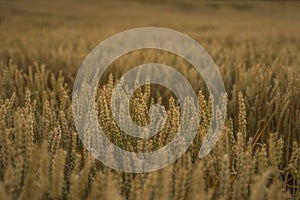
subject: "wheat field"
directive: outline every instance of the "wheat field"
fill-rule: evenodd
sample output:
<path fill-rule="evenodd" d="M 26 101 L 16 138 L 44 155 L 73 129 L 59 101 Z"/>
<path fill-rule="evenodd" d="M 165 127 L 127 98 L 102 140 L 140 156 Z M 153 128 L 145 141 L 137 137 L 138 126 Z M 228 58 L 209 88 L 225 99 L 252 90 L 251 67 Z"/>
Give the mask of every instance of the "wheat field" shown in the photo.
<path fill-rule="evenodd" d="M 300 199 L 300 22 L 300 2 L 209 2 L 180 0 L 176 1 L 152 1 L 140 0 L 124 1 L 66 0 L 55 2 L 44 0 L 15 1 L 1 0 L 0 5 L 0 186 L 0 199 L 139 199 L 188 199 L 219 200 Z M 210 154 L 204 158 L 198 159 L 198 152 L 211 120 L 211 110 L 212 102 L 203 79 L 185 60 L 170 53 L 157 50 L 134 51 L 123 56 L 111 64 L 100 81 L 95 99 L 98 121 L 108 138 L 115 144 L 128 151 L 137 152 L 149 152 L 160 148 L 170 142 L 176 133 L 180 122 L 180 111 L 178 103 L 171 92 L 166 88 L 156 85 L 146 85 L 136 90 L 131 98 L 130 108 L 132 120 L 143 127 L 149 123 L 149 107 L 155 103 L 167 106 L 167 120 L 162 130 L 155 136 L 148 139 L 138 139 L 124 134 L 116 124 L 112 116 L 110 102 L 113 89 L 123 73 L 140 64 L 154 62 L 161 63 L 171 66 L 185 76 L 197 93 L 200 121 L 196 136 L 186 153 L 172 164 L 156 172 L 135 174 L 118 171 L 110 168 L 93 158 L 82 143 L 77 134 L 72 111 L 72 90 L 78 69 L 85 56 L 101 41 L 116 33 L 132 28 L 145 26 L 164 27 L 174 29 L 190 36 L 199 42 L 207 51 L 216 63 L 222 76 L 227 94 L 227 115 L 221 136 Z"/>

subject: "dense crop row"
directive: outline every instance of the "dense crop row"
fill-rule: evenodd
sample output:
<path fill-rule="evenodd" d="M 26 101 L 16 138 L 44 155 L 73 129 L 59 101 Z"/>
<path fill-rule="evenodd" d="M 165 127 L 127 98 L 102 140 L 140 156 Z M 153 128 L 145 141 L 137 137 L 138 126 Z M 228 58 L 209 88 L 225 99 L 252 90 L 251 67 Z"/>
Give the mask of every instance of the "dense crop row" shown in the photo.
<path fill-rule="evenodd" d="M 295 11 L 298 5 L 266 4 L 262 3 L 237 5 L 210 3 L 198 4 L 180 3 L 174 7 L 166 3 L 161 9 L 158 3 L 153 6 L 132 1 L 127 5 L 129 10 L 137 11 L 129 14 L 124 11 L 124 2 L 112 3 L 99 3 L 101 12 L 94 5 L 93 1 L 88 4 L 72 3 L 73 8 L 61 13 L 53 4 L 38 3 L 31 7 L 20 2 L 20 6 L 16 6 L 14 2 L 0 5 L 0 42 L 0 199 L 184 199 L 256 199 L 300 199 L 300 90 L 299 49 L 299 14 Z M 170 142 L 176 133 L 180 122 L 180 110 L 176 99 L 166 88 L 155 85 L 147 85 L 136 90 L 130 102 L 131 118 L 141 126 L 149 124 L 149 109 L 152 104 L 159 103 L 167 107 L 167 122 L 158 134 L 148 139 L 138 139 L 124 134 L 116 124 L 112 116 L 110 101 L 113 89 L 122 74 L 136 65 L 153 62 L 169 65 L 184 75 L 197 92 L 200 121 L 196 137 L 186 153 L 174 163 L 158 171 L 142 174 L 125 173 L 111 169 L 93 158 L 81 143 L 75 127 L 72 110 L 72 88 L 80 62 L 97 43 L 113 33 L 132 27 L 145 25 L 170 27 L 190 35 L 202 44 L 217 64 L 223 79 L 227 93 L 227 114 L 223 131 L 217 144 L 209 155 L 202 159 L 196 158 L 210 122 L 212 102 L 201 76 L 184 60 L 169 53 L 155 50 L 135 51 L 121 57 L 113 63 L 100 81 L 95 100 L 99 123 L 112 142 L 126 150 L 136 152 L 149 152 L 160 148 Z M 107 154 L 112 160 L 118 156 L 107 148 Z M 70 6 L 67 0 L 58 4 L 65 8 Z M 160 10 L 160 14 L 153 16 L 151 9 Z M 129 21 L 121 21 L 118 16 L 124 17 L 126 13 Z M 88 10 L 89 16 L 83 15 Z M 131 161 L 121 160 L 127 164 Z"/>

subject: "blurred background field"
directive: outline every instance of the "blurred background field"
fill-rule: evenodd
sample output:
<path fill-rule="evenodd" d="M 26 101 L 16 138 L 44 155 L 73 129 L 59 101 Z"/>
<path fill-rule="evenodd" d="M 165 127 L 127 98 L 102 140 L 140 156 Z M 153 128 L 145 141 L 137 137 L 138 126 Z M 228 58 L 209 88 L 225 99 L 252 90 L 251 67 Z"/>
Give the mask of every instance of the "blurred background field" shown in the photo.
<path fill-rule="evenodd" d="M 299 2 L 250 2 L 226 1 L 222 2 L 198 1 L 154 1 L 113 1 L 71 1 L 67 0 L 54 2 L 45 0 L 39 1 L 5 1 L 0 1 L 1 57 L 4 62 L 11 58 L 17 63 L 27 65 L 35 62 L 44 63 L 49 67 L 57 65 L 63 68 L 76 72 L 80 62 L 91 49 L 104 39 L 116 33 L 132 28 L 144 26 L 154 26 L 170 28 L 180 31 L 193 37 L 203 45 L 219 64 L 218 55 L 214 55 L 216 43 L 228 53 L 236 54 L 230 58 L 247 60 L 246 56 L 237 56 L 237 49 L 230 46 L 243 41 L 255 41 L 255 49 L 259 51 L 272 47 L 267 43 L 287 49 L 299 42 Z M 298 51 L 294 51 L 291 56 L 295 55 Z"/>
<path fill-rule="evenodd" d="M 300 67 L 300 2 L 268 1 L 203 1 L 181 0 L 171 1 L 129 0 L 125 1 L 67 0 L 60 1 L 32 0 L 1 0 L 0 5 L 0 182 L 1 199 L 27 199 L 30 195 L 37 199 L 95 199 L 99 198 L 118 199 L 201 199 L 300 199 Z M 228 93 L 228 114 L 222 138 L 210 156 L 202 160 L 195 159 L 210 119 L 209 98 L 203 79 L 185 61 L 165 52 L 152 50 L 132 52 L 122 57 L 113 63 L 100 83 L 98 100 L 99 108 L 109 101 L 114 81 L 129 69 L 139 64 L 151 62 L 158 62 L 170 65 L 182 73 L 191 83 L 196 91 L 202 90 L 203 96 L 199 92 L 202 119 L 197 137 L 187 153 L 173 165 L 154 173 L 134 175 L 111 170 L 95 160 L 85 151 L 77 137 L 72 116 L 71 99 L 72 89 L 76 74 L 83 59 L 95 46 L 108 37 L 125 30 L 146 26 L 162 27 L 174 29 L 190 36 L 196 40 L 206 49 L 218 66 Z M 156 102 L 161 96 L 163 105 L 168 103 L 170 122 L 161 134 L 171 136 L 160 136 L 150 141 L 140 141 L 120 136 L 121 132 L 114 124 L 109 109 L 99 113 L 99 121 L 115 143 L 126 146 L 133 151 L 151 150 L 156 145 L 164 145 L 171 137 L 174 132 L 172 122 L 176 121 L 176 106 L 169 99 L 170 95 L 165 88 L 152 87 L 151 95 L 147 94 L 148 100 L 140 98 L 147 93 L 145 89 L 137 91 L 135 98 L 141 100 L 141 106 L 133 104 L 132 110 L 134 118 L 141 124 L 147 124 L 149 103 L 152 96 Z M 33 176 L 36 169 L 43 174 L 38 177 Z M 41 150 L 41 154 L 37 156 L 36 149 Z M 107 79 L 110 73 L 115 79 Z M 118 138 L 110 134 L 118 132 Z M 23 143 L 30 144 L 25 147 Z"/>

